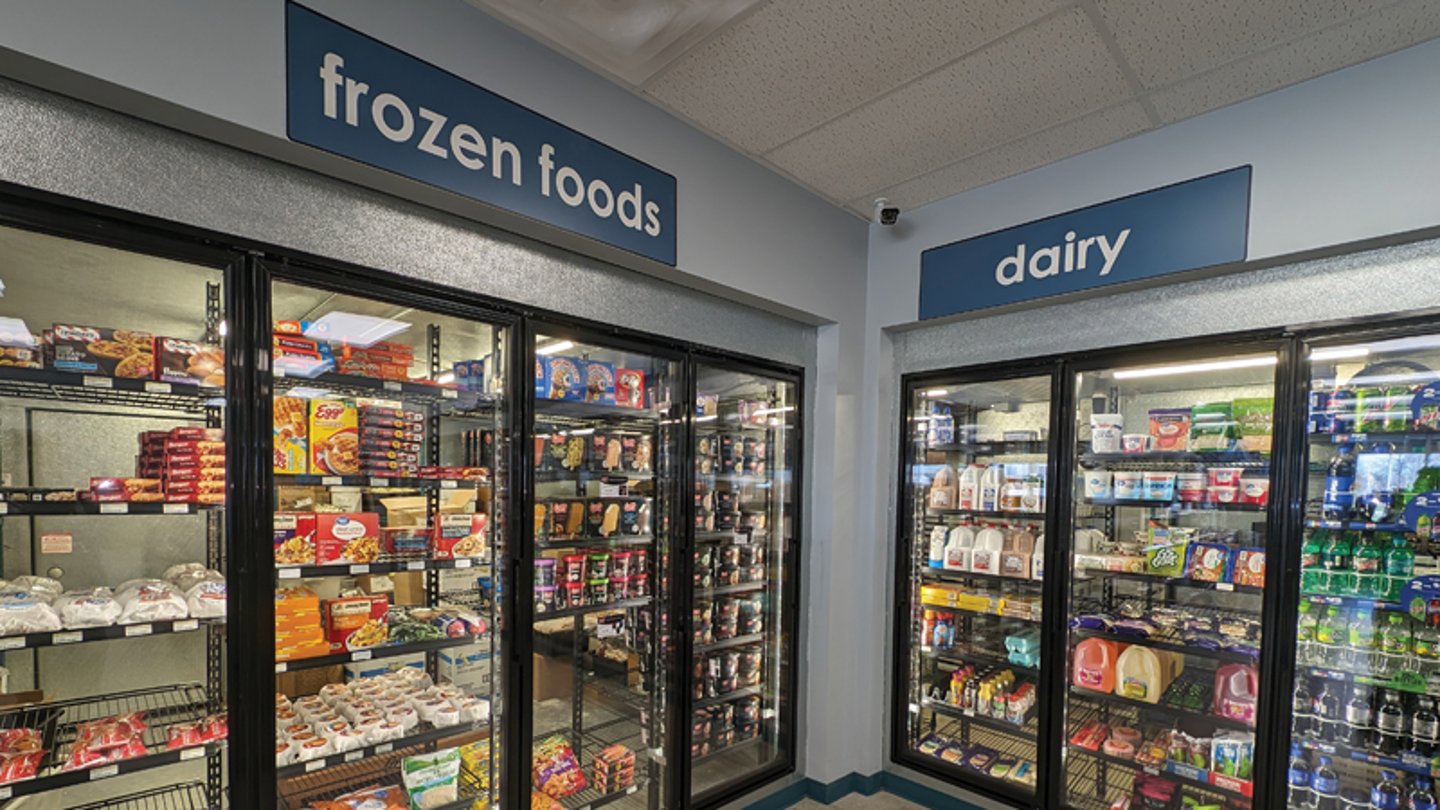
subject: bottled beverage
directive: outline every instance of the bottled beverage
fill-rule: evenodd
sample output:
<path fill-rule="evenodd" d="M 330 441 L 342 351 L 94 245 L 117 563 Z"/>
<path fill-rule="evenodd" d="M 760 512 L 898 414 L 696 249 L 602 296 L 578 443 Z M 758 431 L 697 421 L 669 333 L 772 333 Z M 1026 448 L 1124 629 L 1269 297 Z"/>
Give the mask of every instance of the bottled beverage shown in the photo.
<path fill-rule="evenodd" d="M 1292 745 L 1288 771 L 1288 780 L 1287 803 L 1290 808 L 1301 808 L 1308 807 L 1311 803 L 1311 772 L 1310 767 L 1299 745 Z"/>
<path fill-rule="evenodd" d="M 1320 610 L 1308 600 L 1303 600 L 1300 609 L 1297 627 L 1297 658 L 1302 663 L 1319 663 L 1321 659 L 1317 653 L 1318 647 L 1316 636 Z"/>
<path fill-rule="evenodd" d="M 1326 518 L 1337 520 L 1345 520 L 1353 509 L 1356 460 L 1352 444 L 1343 444 L 1328 468 L 1322 504 L 1323 513 Z"/>
<path fill-rule="evenodd" d="M 1387 689 L 1383 691 L 1381 702 L 1377 710 L 1375 720 L 1378 749 L 1386 755 L 1394 755 L 1403 749 L 1406 726 L 1406 720 L 1403 707 L 1397 691 Z"/>
<path fill-rule="evenodd" d="M 939 569 L 944 567 L 947 530 L 944 526 L 937 526 L 932 531 L 930 539 L 928 557 L 928 567 Z"/>
<path fill-rule="evenodd" d="M 1417 777 L 1414 781 L 1408 800 L 1410 810 L 1436 810 L 1436 798 L 1432 788 L 1432 781 L 1424 777 Z"/>
<path fill-rule="evenodd" d="M 1413 389 L 1407 386 L 1392 386 L 1386 389 L 1386 409 L 1383 429 L 1387 432 L 1400 432 L 1409 430 L 1412 425 L 1411 415 L 1412 411 Z"/>
<path fill-rule="evenodd" d="M 1326 741 L 1343 741 L 1345 736 L 1341 728 L 1343 724 L 1343 711 L 1341 698 L 1329 683 L 1324 683 L 1314 700 L 1316 725 L 1319 738 Z"/>
<path fill-rule="evenodd" d="M 1386 583 L 1386 592 L 1384 598 L 1391 600 L 1398 600 L 1403 587 L 1414 575 L 1415 553 L 1406 538 L 1400 534 L 1394 534 L 1390 539 L 1390 546 L 1386 551 L 1384 564 Z"/>
<path fill-rule="evenodd" d="M 1358 433 L 1370 433 L 1383 432 L 1384 428 L 1386 405 L 1386 398 L 1383 388 L 1369 387 L 1362 387 L 1355 390 L 1356 399 L 1355 403 L 1356 423 L 1354 431 Z"/>
<path fill-rule="evenodd" d="M 1306 536 L 1301 551 L 1301 593 L 1324 593 L 1327 579 L 1324 572 L 1323 559 L 1324 547 L 1328 544 L 1329 534 L 1327 530 L 1315 530 Z"/>
<path fill-rule="evenodd" d="M 984 511 L 999 511 L 1004 481 L 1004 466 L 999 464 L 988 465 L 980 477 L 979 486 L 978 509 Z"/>
<path fill-rule="evenodd" d="M 1314 698 L 1305 679 L 1301 678 L 1296 681 L 1292 699 L 1292 736 L 1297 737 L 1314 737 L 1319 735 L 1316 725 Z"/>
<path fill-rule="evenodd" d="M 1397 613 L 1389 613 L 1380 635 L 1380 649 L 1382 654 L 1377 661 L 1376 674 L 1388 675 L 1398 671 L 1404 666 L 1405 660 L 1411 650 L 1410 632 L 1403 616 Z"/>
<path fill-rule="evenodd" d="M 1384 574 L 1385 550 L 1378 545 L 1373 537 L 1368 533 L 1361 536 L 1359 547 L 1354 551 L 1353 566 L 1357 594 L 1362 597 L 1383 598 L 1387 589 Z"/>
<path fill-rule="evenodd" d="M 1353 390 L 1346 388 L 1337 388 L 1329 393 L 1327 400 L 1327 409 L 1330 417 L 1329 432 L 1333 434 L 1349 434 L 1355 432 L 1356 415 L 1355 411 L 1356 401 L 1356 396 Z"/>
<path fill-rule="evenodd" d="M 1318 643 L 1319 663 L 1339 666 L 1343 664 L 1344 643 L 1347 636 L 1347 631 L 1339 607 L 1329 606 L 1317 625 L 1316 632 L 1316 639 Z"/>
<path fill-rule="evenodd" d="M 1360 673 L 1369 673 L 1374 671 L 1376 662 L 1381 657 L 1377 654 L 1377 639 L 1375 631 L 1374 616 L 1370 611 L 1357 609 L 1351 612 L 1347 635 L 1348 665 Z"/>
<path fill-rule="evenodd" d="M 1337 771 L 1333 768 L 1331 756 L 1319 756 L 1317 764 L 1312 773 L 1311 784 L 1312 796 L 1311 807 L 1315 810 L 1339 810 L 1339 777 Z"/>
<path fill-rule="evenodd" d="M 1381 770 L 1381 780 L 1371 788 L 1370 805 L 1375 810 L 1401 810 L 1401 803 L 1403 795 L 1402 787 L 1394 771 Z"/>
<path fill-rule="evenodd" d="M 1331 417 L 1328 407 L 1329 392 L 1321 390 L 1310 390 L 1308 397 L 1308 420 L 1307 431 L 1312 434 L 1329 433 L 1331 429 Z"/>
<path fill-rule="evenodd" d="M 1039 475 L 1033 474 L 1025 478 L 1023 488 L 1023 497 L 1021 510 L 1030 513 L 1039 513 L 1045 511 L 1044 485 L 1042 479 Z"/>
<path fill-rule="evenodd" d="M 1326 587 L 1330 594 L 1354 594 L 1353 563 L 1353 547 L 1350 532 L 1338 532 L 1333 534 L 1322 554 L 1322 561 L 1327 579 Z"/>
<path fill-rule="evenodd" d="M 1024 496 L 1024 479 L 1018 474 L 1006 474 L 1001 490 L 999 508 L 1003 511 L 1019 511 L 1023 508 Z"/>
<path fill-rule="evenodd" d="M 1352 747 L 1363 748 L 1370 746 L 1374 722 L 1374 715 L 1369 687 L 1357 686 L 1352 691 L 1349 701 L 1346 705 L 1342 742 Z"/>
<path fill-rule="evenodd" d="M 1434 756 L 1440 743 L 1440 718 L 1437 714 L 1432 698 L 1428 696 L 1418 696 L 1415 701 L 1415 709 L 1411 717 L 1410 734 L 1413 748 L 1421 755 L 1428 758 Z"/>
<path fill-rule="evenodd" d="M 1412 646 L 1415 654 L 1420 662 L 1422 670 L 1427 669 L 1440 661 L 1440 627 L 1437 627 L 1437 620 L 1440 620 L 1440 614 L 1428 616 L 1425 622 L 1415 630 Z"/>
<path fill-rule="evenodd" d="M 957 496 L 957 508 L 964 510 L 974 510 L 978 508 L 979 482 L 983 468 L 979 465 L 971 464 L 965 467 L 958 477 Z"/>

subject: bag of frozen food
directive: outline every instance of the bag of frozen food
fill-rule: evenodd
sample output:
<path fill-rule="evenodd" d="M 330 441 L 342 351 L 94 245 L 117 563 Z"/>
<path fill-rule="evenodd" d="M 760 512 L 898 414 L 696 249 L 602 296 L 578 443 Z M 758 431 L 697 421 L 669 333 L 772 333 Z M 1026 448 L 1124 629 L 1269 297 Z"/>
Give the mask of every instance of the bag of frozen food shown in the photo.
<path fill-rule="evenodd" d="M 116 600 L 123 610 L 116 623 L 125 624 L 181 619 L 189 616 L 189 607 L 184 597 L 171 585 L 159 580 L 131 581 L 124 584 L 116 594 Z"/>
<path fill-rule="evenodd" d="M 61 630 L 63 625 L 58 615 L 45 598 L 29 591 L 10 589 L 0 593 L 0 636 L 20 635 L 39 632 L 51 632 Z"/>
<path fill-rule="evenodd" d="M 1274 400 L 1270 397 L 1263 398 L 1238 398 L 1232 402 L 1232 412 L 1238 438 L 1239 449 L 1247 452 L 1270 453 L 1272 445 Z"/>
<path fill-rule="evenodd" d="M 458 748 L 448 748 L 429 754 L 407 757 L 402 762 L 402 775 L 412 810 L 430 810 L 458 801 L 458 781 L 461 759 Z"/>
<path fill-rule="evenodd" d="M 545 739 L 534 747 L 532 761 L 532 779 L 534 784 L 542 793 L 557 799 L 563 798 L 585 789 L 588 783 L 571 747 L 564 737 L 557 735 Z"/>
<path fill-rule="evenodd" d="M 209 580 L 225 580 L 224 574 L 216 570 L 208 568 L 201 563 L 186 563 L 167 567 L 161 578 L 183 592 L 188 592 L 198 583 Z"/>
<path fill-rule="evenodd" d="M 67 591 L 56 598 L 52 606 L 59 616 L 65 628 L 72 629 L 109 626 L 114 624 L 121 614 L 121 608 L 108 588 L 101 587 L 88 590 Z"/>
<path fill-rule="evenodd" d="M 1192 409 L 1189 449 L 1194 452 L 1209 453 L 1225 452 L 1230 450 L 1235 431 L 1231 402 L 1226 402 L 1196 404 Z"/>
<path fill-rule="evenodd" d="M 58 580 L 49 577 L 29 575 L 22 575 L 9 583 L 10 589 L 28 591 L 44 598 L 48 603 L 63 592 L 63 586 Z"/>
<path fill-rule="evenodd" d="M 224 618 L 226 614 L 227 588 L 225 580 L 205 579 L 195 584 L 187 590 L 185 596 L 190 618 Z"/>
<path fill-rule="evenodd" d="M 318 801 L 307 806 L 314 810 L 408 810 L 409 804 L 402 788 L 395 786 L 369 787 L 354 791 L 333 799 Z"/>

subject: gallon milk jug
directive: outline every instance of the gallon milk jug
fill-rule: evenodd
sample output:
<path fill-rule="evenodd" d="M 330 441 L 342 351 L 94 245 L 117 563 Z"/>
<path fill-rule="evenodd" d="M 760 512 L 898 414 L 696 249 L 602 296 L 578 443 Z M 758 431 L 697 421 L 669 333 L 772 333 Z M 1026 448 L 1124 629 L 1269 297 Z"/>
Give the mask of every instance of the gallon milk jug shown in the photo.
<path fill-rule="evenodd" d="M 1032 568 L 1031 577 L 1035 580 L 1044 580 L 1044 554 L 1043 550 L 1044 542 L 1044 534 L 1042 533 L 1036 538 L 1036 548 L 1032 558 Z"/>
<path fill-rule="evenodd" d="M 1079 687 L 1106 693 L 1114 691 L 1116 662 L 1118 656 L 1116 643 L 1107 639 L 1095 638 L 1087 638 L 1076 646 L 1073 664 L 1072 682 Z"/>
<path fill-rule="evenodd" d="M 972 564 L 972 553 L 975 542 L 975 531 L 969 524 L 963 524 L 950 530 L 946 544 L 944 568 L 951 570 L 964 571 L 970 571 Z"/>
<path fill-rule="evenodd" d="M 1163 662 L 1156 652 L 1147 648 L 1133 645 L 1120 654 L 1116 666 L 1116 693 L 1124 697 L 1156 704 L 1169 683 L 1169 673 L 1173 665 L 1167 661 Z"/>
<path fill-rule="evenodd" d="M 928 503 L 929 509 L 944 510 L 955 509 L 957 497 L 957 476 L 953 468 L 947 465 L 936 472 L 930 488 Z"/>
<path fill-rule="evenodd" d="M 947 529 L 943 526 L 937 526 L 932 531 L 929 547 L 928 558 L 928 567 L 938 569 L 944 567 L 945 557 L 945 549 L 947 538 Z"/>
<path fill-rule="evenodd" d="M 1213 711 L 1216 715 L 1255 726 L 1256 718 L 1256 710 L 1258 687 L 1258 672 L 1253 665 L 1235 663 L 1224 665 L 1218 668 L 1216 674 Z"/>
<path fill-rule="evenodd" d="M 1004 533 L 994 526 L 987 525 L 975 535 L 974 547 L 971 554 L 971 571 L 978 573 L 998 574 L 1000 570 L 1001 554 L 1004 548 Z"/>
<path fill-rule="evenodd" d="M 987 467 L 980 477 L 978 509 L 984 511 L 998 511 L 1000 507 L 1000 499 L 1004 483 L 1004 465 L 995 464 Z"/>
<path fill-rule="evenodd" d="M 958 488 L 957 509 L 973 510 L 978 508 L 978 501 L 980 481 L 982 470 L 982 465 L 970 464 L 959 474 Z"/>

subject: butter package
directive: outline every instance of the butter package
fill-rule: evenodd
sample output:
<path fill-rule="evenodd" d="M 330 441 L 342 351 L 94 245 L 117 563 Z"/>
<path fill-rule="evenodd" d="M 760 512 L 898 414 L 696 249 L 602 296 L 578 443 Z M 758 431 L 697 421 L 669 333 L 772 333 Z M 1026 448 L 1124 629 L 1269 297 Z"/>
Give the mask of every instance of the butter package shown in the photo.
<path fill-rule="evenodd" d="M 585 384 L 585 401 L 605 405 L 616 405 L 616 369 L 612 363 L 597 361 L 586 361 L 584 366 Z"/>

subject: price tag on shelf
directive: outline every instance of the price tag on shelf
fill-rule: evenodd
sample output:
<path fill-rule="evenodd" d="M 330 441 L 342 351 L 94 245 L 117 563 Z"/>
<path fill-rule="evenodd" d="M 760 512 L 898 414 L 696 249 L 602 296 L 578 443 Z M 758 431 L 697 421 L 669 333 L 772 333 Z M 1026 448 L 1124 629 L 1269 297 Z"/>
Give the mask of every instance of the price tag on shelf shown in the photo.
<path fill-rule="evenodd" d="M 8 787 L 0 788 L 0 799 L 8 799 L 12 797 L 13 793 L 12 788 Z"/>
<path fill-rule="evenodd" d="M 6 502 L 0 502 L 0 515 L 9 514 L 9 504 Z"/>
<path fill-rule="evenodd" d="M 451 399 L 458 399 L 458 390 L 447 388 L 441 388 L 441 394 L 442 398 Z"/>
<path fill-rule="evenodd" d="M 85 375 L 82 381 L 83 386 L 88 387 L 110 389 L 114 387 L 113 380 L 108 377 L 104 377 Z"/>
<path fill-rule="evenodd" d="M 392 743 L 384 743 L 374 746 L 373 750 L 376 755 L 388 753 L 394 750 L 394 747 Z"/>
<path fill-rule="evenodd" d="M 909 703 L 909 709 L 910 713 L 914 714 L 918 714 L 921 710 L 921 705 L 914 703 Z"/>
<path fill-rule="evenodd" d="M 349 573 L 353 575 L 369 573 L 371 569 L 369 564 L 357 564 L 349 566 Z"/>
<path fill-rule="evenodd" d="M 774 718 L 776 714 L 774 709 L 764 709 L 761 714 L 762 719 L 769 720 Z"/>
<path fill-rule="evenodd" d="M 402 391 L 403 387 L 401 383 L 397 381 L 387 381 L 389 380 L 383 382 L 383 390 L 395 392 Z"/>
<path fill-rule="evenodd" d="M 1224 591 L 1229 592 L 1234 591 L 1234 583 L 1218 582 L 1214 585 L 1217 591 Z"/>
<path fill-rule="evenodd" d="M 440 485 L 441 489 L 457 489 L 459 481 L 447 479 L 445 480 L 441 480 Z"/>
<path fill-rule="evenodd" d="M 127 514 L 129 511 L 129 503 L 103 503 L 99 504 L 99 514 Z"/>
<path fill-rule="evenodd" d="M 339 486 L 343 485 L 343 478 L 336 476 L 326 476 L 321 478 L 321 484 L 324 486 Z"/>
<path fill-rule="evenodd" d="M 421 561 L 412 561 L 406 563 L 406 570 L 413 571 L 425 570 L 425 562 Z"/>
<path fill-rule="evenodd" d="M 348 763 L 357 761 L 363 758 L 364 755 L 364 751 L 351 751 L 344 754 L 344 762 Z"/>
<path fill-rule="evenodd" d="M 387 478 L 372 477 L 370 480 L 370 486 L 379 488 L 391 486 L 391 481 Z"/>
<path fill-rule="evenodd" d="M 191 505 L 187 503 L 165 503 L 162 508 L 163 514 L 189 514 L 191 511 Z"/>
<path fill-rule="evenodd" d="M 973 718 L 975 715 L 975 711 L 966 709 L 962 711 L 963 715 L 968 718 Z"/>
<path fill-rule="evenodd" d="M 172 632 L 184 632 L 197 630 L 199 626 L 198 620 L 192 619 L 187 620 L 175 621 L 172 625 Z"/>
<path fill-rule="evenodd" d="M 473 559 L 463 557 L 454 559 L 454 568 L 459 569 L 466 569 L 472 567 L 473 563 Z"/>
<path fill-rule="evenodd" d="M 206 748 L 202 746 L 183 749 L 180 753 L 180 760 L 185 761 L 203 758 L 206 753 Z"/>
<path fill-rule="evenodd" d="M 76 643 L 83 641 L 83 633 L 79 631 L 71 631 L 69 632 L 57 632 L 52 635 L 52 644 L 57 645 Z"/>
<path fill-rule="evenodd" d="M 88 772 L 88 777 L 90 781 L 95 781 L 112 777 L 118 775 L 119 771 L 118 765 L 113 764 L 93 769 Z"/>
<path fill-rule="evenodd" d="M 356 651 L 351 653 L 351 661 L 365 661 L 373 658 L 373 652 L 368 650 L 363 650 L 361 651 Z"/>
<path fill-rule="evenodd" d="M 291 567 L 278 569 L 277 575 L 279 579 L 299 579 L 301 573 L 299 568 Z"/>
<path fill-rule="evenodd" d="M 144 384 L 144 390 L 149 393 L 166 394 L 172 393 L 173 389 L 171 383 L 161 382 L 149 381 Z"/>
<path fill-rule="evenodd" d="M 283 662 L 278 662 L 275 666 L 275 671 L 277 674 L 286 672 L 288 668 L 288 664 Z"/>
<path fill-rule="evenodd" d="M 153 625 L 149 624 L 137 624 L 135 625 L 129 625 L 125 627 L 125 637 L 131 637 L 147 636 L 153 634 Z"/>
<path fill-rule="evenodd" d="M 7 650 L 24 648 L 26 645 L 26 638 L 23 636 L 12 636 L 10 637 L 0 638 L 0 650 Z"/>
<path fill-rule="evenodd" d="M 305 763 L 305 773 L 311 773 L 320 770 L 326 766 L 326 760 L 323 758 L 320 759 L 312 760 Z"/>
<path fill-rule="evenodd" d="M 1160 772 L 1159 773 L 1159 769 L 1152 766 L 1142 766 L 1142 770 L 1146 773 L 1153 776 L 1158 776 Z"/>
<path fill-rule="evenodd" d="M 626 790 L 626 795 L 630 795 L 636 793 L 639 786 L 632 784 Z"/>

